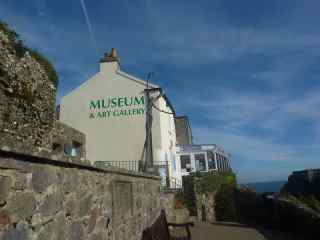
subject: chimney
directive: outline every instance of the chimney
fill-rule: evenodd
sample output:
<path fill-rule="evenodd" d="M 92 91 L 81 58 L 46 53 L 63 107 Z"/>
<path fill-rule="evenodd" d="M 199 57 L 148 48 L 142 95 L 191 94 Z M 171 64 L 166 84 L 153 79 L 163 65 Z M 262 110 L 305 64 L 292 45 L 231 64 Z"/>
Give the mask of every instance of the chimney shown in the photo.
<path fill-rule="evenodd" d="M 109 72 L 107 73 L 115 72 L 119 69 L 120 65 L 120 61 L 117 54 L 117 50 L 114 48 L 112 48 L 110 53 L 105 53 L 103 58 L 100 59 L 100 71 L 103 72 Z"/>
<path fill-rule="evenodd" d="M 112 48 L 110 53 L 105 53 L 103 58 L 100 59 L 100 63 L 113 62 L 118 62 L 120 65 L 120 61 L 117 54 L 117 50 L 114 48 Z"/>

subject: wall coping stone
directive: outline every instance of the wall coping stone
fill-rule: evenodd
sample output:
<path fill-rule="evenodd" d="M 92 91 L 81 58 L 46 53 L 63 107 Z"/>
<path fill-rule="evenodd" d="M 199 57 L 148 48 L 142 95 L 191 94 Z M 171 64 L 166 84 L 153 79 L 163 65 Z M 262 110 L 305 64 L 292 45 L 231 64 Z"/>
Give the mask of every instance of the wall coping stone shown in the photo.
<path fill-rule="evenodd" d="M 157 180 L 161 180 L 161 177 L 145 173 L 131 171 L 110 166 L 106 167 L 99 167 L 91 165 L 90 161 L 82 161 L 73 159 L 70 157 L 60 160 L 57 159 L 49 153 L 45 151 L 39 151 L 32 154 L 23 152 L 13 151 L 7 146 L 0 146 L 0 157 L 12 158 L 11 157 L 21 161 L 30 162 L 42 163 L 44 164 L 55 165 L 72 168 L 85 169 L 91 171 L 106 173 L 111 173 L 128 176 L 146 178 Z"/>

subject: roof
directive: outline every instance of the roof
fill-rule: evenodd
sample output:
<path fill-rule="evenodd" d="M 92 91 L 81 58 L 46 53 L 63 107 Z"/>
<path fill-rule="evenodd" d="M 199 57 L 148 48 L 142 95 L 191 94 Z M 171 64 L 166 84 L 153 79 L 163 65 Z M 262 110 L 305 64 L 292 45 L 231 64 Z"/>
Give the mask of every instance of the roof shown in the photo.
<path fill-rule="evenodd" d="M 177 147 L 180 147 L 182 151 L 190 151 L 194 150 L 203 151 L 211 150 L 212 151 L 219 152 L 219 153 L 229 157 L 230 158 L 231 156 L 232 155 L 226 152 L 219 146 L 215 144 L 177 144 Z"/>
<path fill-rule="evenodd" d="M 148 86 L 154 88 L 158 88 L 160 87 L 156 85 L 149 82 L 147 82 L 138 78 L 135 77 L 124 72 L 119 69 L 115 72 L 118 74 L 131 80 L 146 86 L 146 87 Z"/>
<path fill-rule="evenodd" d="M 175 111 L 172 104 L 171 103 L 167 96 L 167 95 L 164 94 L 162 95 L 166 102 L 169 107 L 170 107 L 172 111 L 174 116 L 176 115 Z"/>
<path fill-rule="evenodd" d="M 187 116 L 178 116 L 180 117 L 175 117 L 176 134 L 177 138 L 177 143 L 180 144 L 192 144 L 192 132 L 190 124 Z"/>

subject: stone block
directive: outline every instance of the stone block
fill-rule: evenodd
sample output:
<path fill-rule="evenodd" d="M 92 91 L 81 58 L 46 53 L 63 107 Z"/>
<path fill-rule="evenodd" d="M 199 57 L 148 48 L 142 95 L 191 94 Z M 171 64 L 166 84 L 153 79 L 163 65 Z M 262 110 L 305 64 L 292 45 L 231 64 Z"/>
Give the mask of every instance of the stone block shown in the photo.
<path fill-rule="evenodd" d="M 58 177 L 56 173 L 53 169 L 54 168 L 49 168 L 45 166 L 34 166 L 32 169 L 32 184 L 33 188 L 36 192 L 41 193 L 45 191 L 49 186 L 58 182 Z"/>
<path fill-rule="evenodd" d="M 64 171 L 63 178 L 63 186 L 62 186 L 64 194 L 65 193 L 69 193 L 76 190 L 77 187 L 79 187 L 78 182 L 78 174 L 76 170 L 70 169 L 69 171 L 69 169 L 66 171 Z"/>
<path fill-rule="evenodd" d="M 30 171 L 31 167 L 30 163 L 28 162 L 21 161 L 10 158 L 2 158 L 0 162 L 0 168 L 7 169 L 14 169 L 19 170 L 25 172 L 26 172 Z"/>
<path fill-rule="evenodd" d="M 40 229 L 37 239 L 38 240 L 52 240 L 53 238 L 53 234 L 55 231 L 55 226 L 54 222 L 50 222 L 46 224 Z"/>
<path fill-rule="evenodd" d="M 67 226 L 65 218 L 63 215 L 64 214 L 58 214 L 55 218 L 55 219 L 43 225 L 43 227 L 39 230 L 39 234 L 38 235 L 37 240 L 64 240 L 68 239 L 66 233 Z"/>
<path fill-rule="evenodd" d="M 10 177 L 4 176 L 0 176 L 0 206 L 6 204 L 6 201 L 9 194 L 12 182 Z"/>
<path fill-rule="evenodd" d="M 0 231 L 3 231 L 8 229 L 11 224 L 11 221 L 9 216 L 7 212 L 5 211 L 1 211 L 0 214 Z"/>
<path fill-rule="evenodd" d="M 33 193 L 22 193 L 18 192 L 14 195 L 9 197 L 6 207 L 5 205 L 5 209 L 9 212 L 11 220 L 15 223 L 30 217 L 33 215 L 36 207 L 36 201 Z"/>
<path fill-rule="evenodd" d="M 84 233 L 82 225 L 81 227 L 81 222 L 76 222 L 72 223 L 69 229 L 68 240 L 80 240 L 84 239 Z"/>
<path fill-rule="evenodd" d="M 79 216 L 82 217 L 86 215 L 89 215 L 89 210 L 91 209 L 92 203 L 92 196 L 93 198 L 92 194 L 91 194 L 84 196 L 80 201 L 80 209 Z"/>
<path fill-rule="evenodd" d="M 88 233 L 91 233 L 94 229 L 96 225 L 97 221 L 97 220 L 102 214 L 102 213 L 101 209 L 97 208 L 93 208 L 95 209 L 91 210 L 89 219 L 88 224 Z"/>
<path fill-rule="evenodd" d="M 136 201 L 136 207 L 137 209 L 141 209 L 142 205 L 142 201 L 141 198 L 137 198 Z"/>
<path fill-rule="evenodd" d="M 78 199 L 77 199 L 75 194 L 69 194 L 65 201 L 64 200 L 64 205 L 66 216 L 68 216 L 68 218 L 75 218 L 73 217 L 78 216 L 79 210 L 79 205 L 80 203 Z"/>
<path fill-rule="evenodd" d="M 49 216 L 53 215 L 62 209 L 62 205 L 63 197 L 60 191 L 58 191 L 48 195 L 39 207 L 39 208 L 38 212 L 42 214 L 44 216 Z"/>
<path fill-rule="evenodd" d="M 116 224 L 123 219 L 132 216 L 133 212 L 133 201 L 132 186 L 132 182 L 116 181 L 112 183 L 112 203 L 113 209 L 112 207 L 114 225 L 115 224 Z"/>
<path fill-rule="evenodd" d="M 53 240 L 63 240 L 67 239 L 67 230 L 66 226 L 67 226 L 66 220 L 64 214 L 61 213 L 60 215 L 59 213 L 55 219 L 55 234 Z"/>
<path fill-rule="evenodd" d="M 88 239 L 91 240 L 103 240 L 108 238 L 101 232 L 97 232 L 99 233 L 94 233 L 90 235 Z"/>
<path fill-rule="evenodd" d="M 26 223 L 24 222 L 20 222 L 22 223 L 18 223 L 16 228 L 10 228 L 9 231 L 5 232 L 2 238 L 4 240 L 27 240 L 31 239 L 31 232 L 28 228 Z"/>
<path fill-rule="evenodd" d="M 17 190 L 23 190 L 27 188 L 28 182 L 27 175 L 25 174 L 18 173 L 15 177 L 14 189 Z"/>

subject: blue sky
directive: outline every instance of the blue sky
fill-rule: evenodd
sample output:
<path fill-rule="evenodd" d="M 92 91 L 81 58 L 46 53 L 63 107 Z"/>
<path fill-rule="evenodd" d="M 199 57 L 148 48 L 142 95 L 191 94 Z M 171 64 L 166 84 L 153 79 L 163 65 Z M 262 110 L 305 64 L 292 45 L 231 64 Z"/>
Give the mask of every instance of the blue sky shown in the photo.
<path fill-rule="evenodd" d="M 124 0 L 111 1 L 103 0 L 90 1 L 86 0 L 51 1 L 47 0 L 0 0 L 0 18 L 10 24 L 18 32 L 28 45 L 40 51 L 50 59 L 58 71 L 60 80 L 58 99 L 83 82 L 98 71 L 98 59 L 113 47 L 118 49 L 124 71 L 144 79 L 149 71 L 155 72 L 152 82 L 162 86 L 171 100 L 179 115 L 189 115 L 196 143 L 216 143 L 222 146 L 232 154 L 232 165 L 240 182 L 279 180 L 286 179 L 292 170 L 319 167 L 320 144 L 320 94 L 320 71 L 319 62 L 320 58 L 319 1 L 283 0 L 234 0 L 182 1 L 138 0 L 134 1 Z M 86 4 L 86 10 L 90 23 L 86 21 L 82 3 Z"/>

